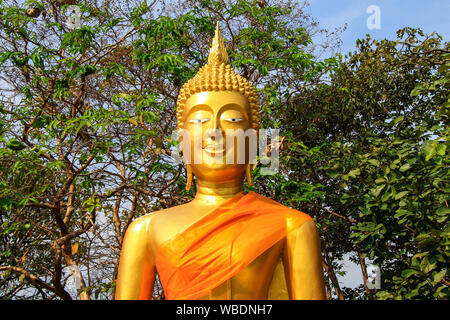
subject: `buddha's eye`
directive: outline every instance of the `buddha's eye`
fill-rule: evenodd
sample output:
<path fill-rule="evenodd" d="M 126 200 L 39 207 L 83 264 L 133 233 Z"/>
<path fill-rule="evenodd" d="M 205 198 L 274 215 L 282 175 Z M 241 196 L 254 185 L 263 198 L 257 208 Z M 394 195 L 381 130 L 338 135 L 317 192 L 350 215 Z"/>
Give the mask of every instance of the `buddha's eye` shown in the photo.
<path fill-rule="evenodd" d="M 203 118 L 199 119 L 193 119 L 189 120 L 190 123 L 199 124 L 201 124 L 209 120 L 209 118 Z"/>
<path fill-rule="evenodd" d="M 225 118 L 227 119 L 223 119 L 226 121 L 236 123 L 234 122 L 239 122 L 243 120 L 242 118 Z"/>

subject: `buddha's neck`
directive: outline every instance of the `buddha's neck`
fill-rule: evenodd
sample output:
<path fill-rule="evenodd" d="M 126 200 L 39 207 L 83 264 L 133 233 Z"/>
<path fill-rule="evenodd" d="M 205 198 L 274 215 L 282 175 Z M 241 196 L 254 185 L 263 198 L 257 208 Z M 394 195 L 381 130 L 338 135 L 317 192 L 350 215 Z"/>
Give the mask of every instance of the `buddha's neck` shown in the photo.
<path fill-rule="evenodd" d="M 234 197 L 243 192 L 242 183 L 223 183 L 219 184 L 215 183 L 214 184 L 205 182 L 198 181 L 197 192 L 195 197 L 195 201 L 202 204 L 207 205 L 219 205 L 224 202 Z"/>

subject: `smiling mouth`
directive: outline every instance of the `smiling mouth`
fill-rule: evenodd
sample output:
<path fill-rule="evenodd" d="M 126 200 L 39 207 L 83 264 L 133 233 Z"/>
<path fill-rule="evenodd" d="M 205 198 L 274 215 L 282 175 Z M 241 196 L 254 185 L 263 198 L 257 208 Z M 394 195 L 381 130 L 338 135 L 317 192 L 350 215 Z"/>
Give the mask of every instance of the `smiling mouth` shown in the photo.
<path fill-rule="evenodd" d="M 223 145 L 210 145 L 212 144 L 208 145 L 204 148 L 203 149 L 205 152 L 213 156 L 220 156 L 224 154 L 226 149 Z"/>

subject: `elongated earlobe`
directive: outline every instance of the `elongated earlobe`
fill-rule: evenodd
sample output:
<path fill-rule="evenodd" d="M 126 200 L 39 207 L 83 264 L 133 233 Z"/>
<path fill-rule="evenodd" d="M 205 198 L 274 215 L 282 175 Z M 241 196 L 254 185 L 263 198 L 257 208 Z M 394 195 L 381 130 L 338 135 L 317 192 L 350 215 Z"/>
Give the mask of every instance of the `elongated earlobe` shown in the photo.
<path fill-rule="evenodd" d="M 187 177 L 186 189 L 188 192 L 191 188 L 192 182 L 192 170 L 190 166 L 191 165 L 186 165 Z"/>
<path fill-rule="evenodd" d="M 253 183 L 251 175 L 251 164 L 248 164 L 246 168 L 246 174 L 247 182 L 249 186 L 253 186 Z"/>

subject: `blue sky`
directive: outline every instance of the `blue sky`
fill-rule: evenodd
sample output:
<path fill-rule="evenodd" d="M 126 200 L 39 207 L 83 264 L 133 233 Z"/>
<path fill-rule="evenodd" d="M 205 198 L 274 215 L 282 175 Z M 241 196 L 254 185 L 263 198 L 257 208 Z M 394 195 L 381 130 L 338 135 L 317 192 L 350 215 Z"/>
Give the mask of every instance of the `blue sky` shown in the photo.
<path fill-rule="evenodd" d="M 309 11 L 314 18 L 319 22 L 321 27 L 329 29 L 335 27 L 339 27 L 347 24 L 347 29 L 341 36 L 343 43 L 340 52 L 345 53 L 354 50 L 356 39 L 365 37 L 366 34 L 370 34 L 373 38 L 382 39 L 380 38 L 396 39 L 396 31 L 406 26 L 413 27 L 419 27 L 426 33 L 431 33 L 435 31 L 443 36 L 445 41 L 450 41 L 450 0 L 381 0 L 377 1 L 373 0 L 309 0 L 310 4 Z M 368 29 L 367 24 L 367 20 L 372 15 L 365 12 L 370 5 L 375 5 L 380 8 L 381 22 L 381 29 Z"/>

